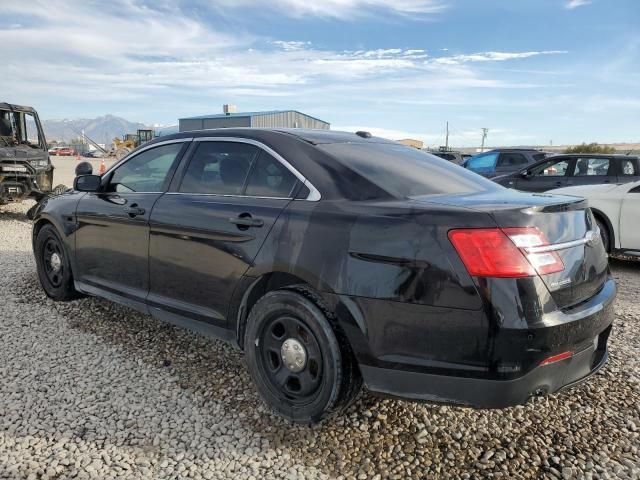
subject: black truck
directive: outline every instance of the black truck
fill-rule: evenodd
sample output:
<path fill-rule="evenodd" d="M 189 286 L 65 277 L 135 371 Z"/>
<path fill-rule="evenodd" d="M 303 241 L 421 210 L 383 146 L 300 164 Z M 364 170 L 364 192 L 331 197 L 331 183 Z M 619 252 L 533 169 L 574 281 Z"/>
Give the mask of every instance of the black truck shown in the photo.
<path fill-rule="evenodd" d="M 54 168 L 49 158 L 45 136 L 37 112 L 31 107 L 23 106 L 0 102 L 0 205 L 32 197 L 38 200 L 58 189 L 52 189 Z"/>

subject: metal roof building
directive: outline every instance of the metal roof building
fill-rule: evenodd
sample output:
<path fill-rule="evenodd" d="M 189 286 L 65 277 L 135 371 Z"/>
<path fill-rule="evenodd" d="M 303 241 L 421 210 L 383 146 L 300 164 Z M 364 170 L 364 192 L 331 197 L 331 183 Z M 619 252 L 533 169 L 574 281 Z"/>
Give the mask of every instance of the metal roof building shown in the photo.
<path fill-rule="evenodd" d="M 330 125 L 329 123 L 303 113 L 293 110 L 278 110 L 274 111 L 250 112 L 233 112 L 184 118 L 179 119 L 179 132 L 197 130 L 219 128 L 246 127 L 275 128 L 296 128 L 329 129 Z"/>

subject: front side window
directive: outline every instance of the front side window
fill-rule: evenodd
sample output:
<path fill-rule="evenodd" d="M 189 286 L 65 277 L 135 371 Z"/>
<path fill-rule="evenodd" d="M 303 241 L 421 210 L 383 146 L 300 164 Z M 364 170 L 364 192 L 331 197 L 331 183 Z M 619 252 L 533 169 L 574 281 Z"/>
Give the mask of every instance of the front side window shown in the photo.
<path fill-rule="evenodd" d="M 249 178 L 245 194 L 251 196 L 290 198 L 297 183 L 297 179 L 285 166 L 272 156 L 266 152 L 262 152 L 252 169 Z"/>
<path fill-rule="evenodd" d="M 480 154 L 469 159 L 467 162 L 466 168 L 475 172 L 485 172 L 492 171 L 495 167 L 498 156 L 498 153 L 492 152 Z"/>
<path fill-rule="evenodd" d="M 202 141 L 198 146 L 190 161 L 179 189 L 179 192 L 204 194 L 239 195 L 243 193 L 248 174 L 252 165 L 260 151 L 258 147 L 248 144 L 236 142 L 206 142 Z"/>
<path fill-rule="evenodd" d="M 532 170 L 532 174 L 536 176 L 565 176 L 569 167 L 569 159 L 557 161 L 552 161 L 546 162 Z"/>
<path fill-rule="evenodd" d="M 123 193 L 134 192 L 164 192 L 168 183 L 168 175 L 175 165 L 177 158 L 184 143 L 173 143 L 152 148 L 137 154 L 115 170 L 110 179 L 106 191 Z"/>
<path fill-rule="evenodd" d="M 622 175 L 626 175 L 631 176 L 638 175 L 638 173 L 635 162 L 630 159 L 623 159 L 625 160 L 621 160 L 621 171 Z"/>
<path fill-rule="evenodd" d="M 576 166 L 574 172 L 574 176 L 604 176 L 608 175 L 610 160 L 605 158 L 579 158 L 576 162 Z"/>

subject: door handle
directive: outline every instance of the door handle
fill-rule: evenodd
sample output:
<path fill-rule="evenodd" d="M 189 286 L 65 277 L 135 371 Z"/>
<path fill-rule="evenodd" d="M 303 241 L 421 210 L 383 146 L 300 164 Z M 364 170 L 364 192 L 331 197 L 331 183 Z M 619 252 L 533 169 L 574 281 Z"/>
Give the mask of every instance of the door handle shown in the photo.
<path fill-rule="evenodd" d="M 555 186 L 562 186 L 562 182 L 561 181 L 557 181 L 556 183 L 555 181 Z"/>
<path fill-rule="evenodd" d="M 138 205 L 134 203 L 130 207 L 126 207 L 123 209 L 126 214 L 130 216 L 129 217 L 133 218 L 139 215 L 144 215 L 145 213 L 145 209 L 143 208 L 138 207 Z"/>
<path fill-rule="evenodd" d="M 264 225 L 264 221 L 260 219 L 256 219 L 252 218 L 250 214 L 242 214 L 237 217 L 232 217 L 228 219 L 229 222 L 238 226 L 238 229 L 245 230 L 251 227 L 261 227 Z"/>

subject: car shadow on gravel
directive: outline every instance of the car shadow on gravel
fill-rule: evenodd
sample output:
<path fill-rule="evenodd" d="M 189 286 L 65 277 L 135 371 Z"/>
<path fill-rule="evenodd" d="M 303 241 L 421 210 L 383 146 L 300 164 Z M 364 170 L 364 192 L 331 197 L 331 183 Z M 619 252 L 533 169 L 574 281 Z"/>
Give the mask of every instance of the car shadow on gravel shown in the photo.
<path fill-rule="evenodd" d="M 11 221 L 29 222 L 28 218 L 24 212 L 18 212 L 10 210 L 7 210 L 0 206 L 0 223 Z"/>
<path fill-rule="evenodd" d="M 34 272 L 16 280 L 16 290 L 30 302 L 44 304 L 62 316 L 70 328 L 100 337 L 103 341 L 122 349 L 134 359 L 154 368 L 165 370 L 167 375 L 178 379 L 176 385 L 204 399 L 203 408 L 209 402 L 215 402 L 215 407 L 210 410 L 230 414 L 237 412 L 260 412 L 259 421 L 252 414 L 240 419 L 243 427 L 269 441 L 270 446 L 300 453 L 296 461 L 318 469 L 329 475 L 358 471 L 361 460 L 346 462 L 334 453 L 342 450 L 345 442 L 369 441 L 369 433 L 363 427 L 379 404 L 393 402 L 393 400 L 381 399 L 364 392 L 348 411 L 319 425 L 308 426 L 291 424 L 269 411 L 261 401 L 245 366 L 242 352 L 223 341 L 204 337 L 103 299 L 89 297 L 65 303 L 52 302 L 43 294 Z M 309 435 L 320 436 L 329 431 L 340 431 L 340 435 L 335 437 L 329 435 L 318 445 L 315 453 L 309 452 Z M 336 456 L 326 464 L 316 462 L 325 455 Z"/>
<path fill-rule="evenodd" d="M 55 303 L 44 297 L 34 272 L 16 280 L 16 288 L 27 301 L 44 304 L 65 318 L 69 327 L 94 335 L 126 352 L 134 360 L 167 372 L 167 377 L 177 378 L 177 385 L 202 401 L 199 407 L 217 412 L 210 417 L 213 423 L 222 415 L 234 416 L 246 431 L 269 441 L 270 447 L 288 453 L 297 463 L 330 476 L 363 474 L 370 478 L 375 473 L 399 478 L 425 475 L 433 477 L 450 476 L 456 477 L 466 472 L 481 474 L 515 472 L 532 478 L 561 472 L 564 465 L 574 465 L 581 452 L 593 450 L 602 455 L 615 455 L 600 446 L 616 444 L 627 434 L 620 426 L 605 430 L 598 426 L 589 434 L 593 425 L 638 417 L 634 399 L 628 397 L 628 378 L 625 373 L 626 352 L 614 350 L 610 364 L 589 382 L 573 389 L 569 393 L 535 400 L 526 406 L 494 411 L 480 411 L 383 399 L 364 393 L 348 411 L 319 425 L 308 426 L 292 425 L 268 411 L 260 399 L 250 379 L 240 351 L 221 341 L 207 338 L 156 320 L 151 317 L 99 298 L 88 298 L 66 303 Z M 616 273 L 638 272 L 638 264 L 632 265 L 613 260 Z M 249 412 L 238 417 L 237 412 Z"/>

